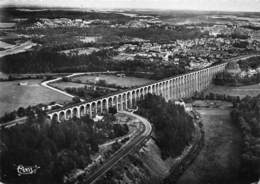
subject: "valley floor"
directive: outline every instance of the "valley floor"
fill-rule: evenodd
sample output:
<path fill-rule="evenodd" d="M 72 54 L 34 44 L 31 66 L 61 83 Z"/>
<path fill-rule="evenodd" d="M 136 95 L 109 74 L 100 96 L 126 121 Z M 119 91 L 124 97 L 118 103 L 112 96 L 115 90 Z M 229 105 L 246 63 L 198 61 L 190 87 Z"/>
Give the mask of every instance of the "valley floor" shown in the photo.
<path fill-rule="evenodd" d="M 231 108 L 226 106 L 225 102 L 225 106 L 221 106 L 218 108 L 198 108 L 197 110 L 201 115 L 202 121 L 204 125 L 205 133 L 205 144 L 200 153 L 191 166 L 187 169 L 179 180 L 177 184 L 184 184 L 188 183 L 199 184 L 206 184 L 235 183 L 239 183 L 238 178 L 238 170 L 240 165 L 241 139 L 240 133 L 238 129 L 231 123 L 230 114 Z"/>

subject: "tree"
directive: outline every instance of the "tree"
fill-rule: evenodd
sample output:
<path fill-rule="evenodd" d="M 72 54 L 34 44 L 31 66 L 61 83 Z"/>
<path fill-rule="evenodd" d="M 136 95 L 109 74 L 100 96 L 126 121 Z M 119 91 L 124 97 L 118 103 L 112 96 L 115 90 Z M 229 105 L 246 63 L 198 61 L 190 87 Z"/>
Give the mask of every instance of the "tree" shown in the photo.
<path fill-rule="evenodd" d="M 116 150 L 120 149 L 121 145 L 120 143 L 116 142 L 112 144 L 112 150 L 116 151 Z"/>
<path fill-rule="evenodd" d="M 126 134 L 128 134 L 126 133 L 130 130 L 128 130 L 128 126 L 124 124 L 125 125 L 115 124 L 113 125 L 113 129 L 115 133 L 116 138 L 117 137 L 120 137 Z"/>
<path fill-rule="evenodd" d="M 24 108 L 23 107 L 19 107 L 17 111 L 17 115 L 20 117 L 21 117 L 25 116 L 26 112 Z"/>
<path fill-rule="evenodd" d="M 73 103 L 80 103 L 81 101 L 79 97 L 73 97 L 72 100 Z"/>
<path fill-rule="evenodd" d="M 109 107 L 109 113 L 113 114 L 113 115 L 117 113 L 117 110 L 115 106 L 111 107 Z"/>

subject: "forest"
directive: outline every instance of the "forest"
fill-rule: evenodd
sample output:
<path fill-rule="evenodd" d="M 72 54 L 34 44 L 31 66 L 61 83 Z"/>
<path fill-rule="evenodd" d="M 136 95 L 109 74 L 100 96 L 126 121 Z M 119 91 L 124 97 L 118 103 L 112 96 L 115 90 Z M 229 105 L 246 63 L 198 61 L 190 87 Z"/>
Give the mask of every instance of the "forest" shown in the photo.
<path fill-rule="evenodd" d="M 2 18 L 8 18 L 12 19 L 17 18 L 27 18 L 28 20 L 21 25 L 19 26 L 29 25 L 41 18 L 47 18 L 51 19 L 58 18 L 66 18 L 75 19 L 79 18 L 84 19 L 98 19 L 113 20 L 117 20 L 116 24 L 117 23 L 123 23 L 127 21 L 131 20 L 131 17 L 125 16 L 121 14 L 113 13 L 92 12 L 90 11 L 73 11 L 73 9 L 61 9 L 55 8 L 57 9 L 52 9 L 50 8 L 43 11 L 22 11 L 14 7 L 5 7 L 7 8 L 2 8 L 1 10 L 5 16 Z M 32 7 L 29 9 L 37 9 L 37 7 Z"/>
<path fill-rule="evenodd" d="M 241 100 L 240 103 L 236 104 L 236 108 L 231 112 L 231 117 L 233 122 L 241 131 L 243 140 L 241 158 L 240 174 L 245 181 L 251 181 L 251 182 L 259 180 L 260 168 L 260 95 L 254 97 L 250 97 L 248 96 Z"/>
<path fill-rule="evenodd" d="M 252 57 L 247 59 L 246 62 L 244 60 L 240 60 L 238 63 L 240 68 L 241 68 L 241 70 L 255 69 L 259 67 L 260 67 L 260 56 L 255 56 L 257 57 Z"/>
<path fill-rule="evenodd" d="M 58 184 L 63 183 L 63 177 L 68 174 L 74 169 L 82 169 L 88 165 L 91 161 L 91 155 L 99 151 L 98 145 L 108 140 L 128 133 L 128 127 L 125 125 L 114 124 L 111 122 L 113 118 L 109 116 L 105 117 L 105 121 L 95 122 L 86 116 L 80 119 L 74 118 L 63 123 L 51 122 L 43 118 L 28 118 L 27 123 L 10 128 L 5 128 L 1 130 L 1 138 L 0 142 L 1 149 L 0 156 L 1 160 L 0 177 L 1 181 L 11 183 L 18 183 L 22 184 L 35 183 L 40 183 Z M 35 174 L 17 176 L 17 169 L 18 165 L 29 166 L 34 166 L 36 165 L 40 167 Z"/>
<path fill-rule="evenodd" d="M 186 63 L 182 62 L 178 65 L 171 63 L 165 65 L 154 62 L 153 63 L 140 60 L 136 60 L 116 61 L 111 58 L 118 53 L 111 49 L 107 50 L 101 50 L 88 55 L 68 56 L 54 52 L 50 49 L 41 49 L 43 50 L 22 53 L 6 56 L 0 59 L 0 70 L 5 73 L 38 73 L 55 72 L 59 73 L 62 72 L 66 73 L 81 72 L 85 72 L 108 71 L 106 70 L 115 71 L 124 71 L 129 73 L 134 72 L 150 72 L 154 73 L 149 77 L 152 79 L 160 79 L 183 73 L 187 72 L 185 68 Z"/>
<path fill-rule="evenodd" d="M 50 50 L 43 50 L 39 51 L 36 51 L 21 53 L 15 55 L 11 55 L 1 58 L 0 62 L 1 70 L 6 73 L 34 73 L 57 72 L 73 72 L 78 71 L 76 72 L 85 71 L 105 71 L 108 67 L 109 63 L 107 57 L 115 55 L 114 51 L 108 50 L 103 50 L 92 54 L 87 56 L 74 56 L 68 57 L 65 55 L 59 54 Z"/>
<path fill-rule="evenodd" d="M 184 147 L 188 145 L 192 139 L 194 130 L 194 126 L 193 122 L 192 117 L 187 114 L 183 106 L 176 105 L 172 102 L 166 102 L 163 97 L 149 94 L 144 97 L 144 99 L 140 101 L 138 105 L 139 109 L 137 113 L 146 118 L 152 123 L 153 129 L 155 136 L 155 140 L 161 151 L 161 155 L 163 159 L 170 157 L 174 157 L 178 155 L 183 151 Z"/>
<path fill-rule="evenodd" d="M 202 33 L 199 29 L 195 28 L 191 29 L 188 29 L 184 26 L 176 26 L 175 29 L 167 30 L 163 27 L 152 27 L 148 28 L 132 29 L 130 28 L 126 29 L 122 29 L 120 33 L 117 35 L 121 36 L 125 35 L 131 37 L 135 37 L 140 38 L 154 42 L 160 42 L 180 40 L 184 40 L 198 38 L 209 35 L 207 34 L 209 33 Z"/>

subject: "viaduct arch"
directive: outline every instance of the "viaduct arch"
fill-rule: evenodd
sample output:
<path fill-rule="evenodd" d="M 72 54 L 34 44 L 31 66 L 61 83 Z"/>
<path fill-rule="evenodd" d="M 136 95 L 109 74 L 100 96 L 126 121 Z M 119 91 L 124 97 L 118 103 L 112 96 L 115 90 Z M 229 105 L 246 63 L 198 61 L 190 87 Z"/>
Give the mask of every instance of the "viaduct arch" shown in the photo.
<path fill-rule="evenodd" d="M 88 101 L 57 109 L 47 112 L 48 117 L 52 120 L 53 118 L 60 122 L 74 117 L 78 117 L 78 118 L 87 114 L 92 118 L 97 114 L 101 114 L 108 111 L 110 107 L 115 107 L 118 111 L 122 110 L 126 110 L 128 108 L 132 108 L 136 106 L 136 102 L 147 94 L 149 93 L 163 96 L 167 100 L 174 99 L 178 99 L 191 96 L 197 91 L 201 91 L 210 85 L 215 75 L 220 72 L 224 71 L 227 62 L 196 71 L 191 72 L 177 76 L 168 78 L 154 82 L 150 83 L 131 89 L 129 89 L 105 96 Z"/>

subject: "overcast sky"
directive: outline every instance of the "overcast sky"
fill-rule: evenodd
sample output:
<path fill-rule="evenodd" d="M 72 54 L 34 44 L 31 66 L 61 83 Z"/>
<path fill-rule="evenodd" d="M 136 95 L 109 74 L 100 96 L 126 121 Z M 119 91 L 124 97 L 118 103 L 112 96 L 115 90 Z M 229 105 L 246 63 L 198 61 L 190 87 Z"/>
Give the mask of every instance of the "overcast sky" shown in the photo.
<path fill-rule="evenodd" d="M 260 0 L 0 0 L 0 5 L 30 5 L 56 7 L 66 7 L 89 8 L 136 8 L 169 9 L 178 10 L 182 9 L 186 10 L 190 9 L 191 10 L 210 10 L 233 11 L 253 11 L 260 12 Z"/>

